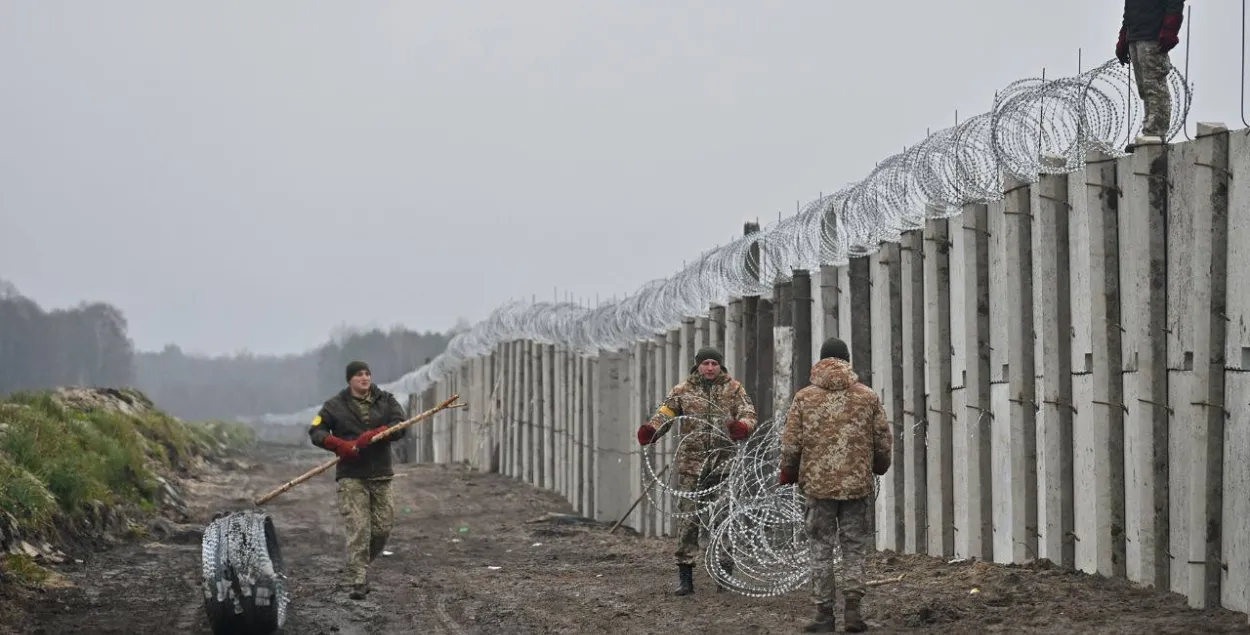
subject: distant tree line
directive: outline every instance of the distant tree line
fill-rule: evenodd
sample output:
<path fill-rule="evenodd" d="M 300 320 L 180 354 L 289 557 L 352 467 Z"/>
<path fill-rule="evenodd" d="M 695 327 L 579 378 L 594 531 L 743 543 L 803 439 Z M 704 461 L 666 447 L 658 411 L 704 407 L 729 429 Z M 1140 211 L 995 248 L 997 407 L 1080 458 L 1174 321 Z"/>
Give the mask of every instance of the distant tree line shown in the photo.
<path fill-rule="evenodd" d="M 348 362 L 357 359 L 367 361 L 377 383 L 394 381 L 444 350 L 452 335 L 432 332 L 420 333 L 393 326 L 388 332 L 378 329 L 358 330 L 340 335 L 318 348 L 299 355 L 265 356 L 246 353 L 212 357 L 188 355 L 172 344 L 157 353 L 142 352 L 137 355 L 138 386 L 162 408 L 175 415 L 188 419 L 219 419 L 296 411 L 319 403 L 345 387 L 344 369 Z"/>
<path fill-rule="evenodd" d="M 70 385 L 134 386 L 136 378 L 133 344 L 127 334 L 127 323 L 121 311 L 106 303 L 83 303 L 74 308 L 45 311 L 35 302 L 21 295 L 11 283 L 0 279 L 0 396 L 20 391 Z"/>
<path fill-rule="evenodd" d="M 138 387 L 162 409 L 178 417 L 193 420 L 223 419 L 295 411 L 318 403 L 345 387 L 344 366 L 355 359 L 367 360 L 377 383 L 391 382 L 444 351 L 452 335 L 468 326 L 463 320 L 448 333 L 415 332 L 400 326 L 383 329 L 340 328 L 324 345 L 301 354 L 281 356 L 254 355 L 247 353 L 225 356 L 188 355 L 172 343 L 159 352 L 136 352 L 129 336 L 123 312 L 106 303 L 85 303 L 71 309 L 44 311 L 36 302 L 21 295 L 13 285 L 0 279 L 0 396 L 23 390 L 45 389 L 61 386 Z"/>

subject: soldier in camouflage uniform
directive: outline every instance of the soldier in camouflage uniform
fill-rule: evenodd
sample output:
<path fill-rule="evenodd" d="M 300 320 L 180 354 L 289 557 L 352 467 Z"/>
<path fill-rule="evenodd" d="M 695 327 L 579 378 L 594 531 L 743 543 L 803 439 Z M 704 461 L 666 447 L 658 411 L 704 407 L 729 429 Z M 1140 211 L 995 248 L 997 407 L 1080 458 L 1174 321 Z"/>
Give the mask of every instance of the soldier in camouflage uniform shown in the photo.
<path fill-rule="evenodd" d="M 654 416 L 639 428 L 637 434 L 639 444 L 646 446 L 662 436 L 662 427 L 672 419 L 680 417 L 678 426 L 681 439 L 675 460 L 678 477 L 678 488 L 685 491 L 705 490 L 719 485 L 728 475 L 736 449 L 735 441 L 746 439 L 756 425 L 756 411 L 744 388 L 726 372 L 722 355 L 716 348 L 706 347 L 698 351 L 689 377 L 670 391 Z M 696 515 L 679 519 L 676 555 L 679 579 L 676 594 L 683 595 L 693 594 L 693 569 L 699 550 L 699 523 Z M 697 500 L 681 496 L 678 508 L 685 513 L 694 512 L 698 506 Z M 720 566 L 728 572 L 732 571 L 732 562 L 720 562 Z M 702 500 L 715 499 L 714 494 L 700 496 Z"/>
<path fill-rule="evenodd" d="M 1134 145 L 1159 144 L 1165 142 L 1171 122 L 1171 96 L 1167 81 L 1167 77 L 1172 67 L 1168 54 L 1179 42 L 1179 32 L 1183 19 L 1184 0 L 1125 0 L 1124 16 L 1116 47 L 1116 56 L 1122 65 L 1132 63 L 1132 69 L 1144 107 L 1143 128 Z"/>
<path fill-rule="evenodd" d="M 797 483 L 806 500 L 806 520 L 811 562 L 811 598 L 817 609 L 815 620 L 806 627 L 805 632 L 834 632 L 835 621 L 833 612 L 835 580 L 843 587 L 845 632 L 863 632 L 867 628 L 860 614 L 860 604 L 865 592 L 865 562 L 874 545 L 874 475 L 884 475 L 891 464 L 892 438 L 882 403 L 872 389 L 860 383 L 849 362 L 849 352 L 845 343 L 833 337 L 822 344 L 821 359 L 811 368 L 810 384 L 797 392 L 788 411 L 782 435 L 779 484 Z M 835 565 L 834 554 L 840 544 L 842 559 Z"/>
<path fill-rule="evenodd" d="M 344 517 L 346 534 L 346 575 L 352 599 L 364 599 L 369 590 L 366 580 L 366 568 L 383 550 L 393 525 L 394 511 L 391 484 L 393 474 L 390 442 L 405 437 L 407 429 L 392 433 L 375 443 L 374 438 L 379 432 L 405 419 L 404 411 L 393 394 L 382 390 L 372 383 L 370 370 L 364 362 L 352 361 L 346 368 L 347 388 L 325 402 L 310 426 L 309 433 L 312 444 L 334 452 L 340 459 L 336 467 L 336 477 L 339 512 Z"/>

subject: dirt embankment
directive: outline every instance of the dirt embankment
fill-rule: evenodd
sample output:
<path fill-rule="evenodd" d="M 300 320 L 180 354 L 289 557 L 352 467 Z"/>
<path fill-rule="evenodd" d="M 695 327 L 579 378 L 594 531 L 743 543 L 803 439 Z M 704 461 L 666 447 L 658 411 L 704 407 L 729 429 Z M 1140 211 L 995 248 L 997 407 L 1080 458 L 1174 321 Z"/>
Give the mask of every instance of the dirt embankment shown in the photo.
<path fill-rule="evenodd" d="M 62 568 L 85 564 L 97 553 L 154 535 L 170 536 L 192 530 L 184 524 L 192 518 L 182 483 L 212 464 L 229 464 L 231 456 L 251 448 L 255 440 L 246 426 L 222 423 L 186 423 L 160 412 L 141 392 L 129 390 L 63 388 L 51 391 L 18 394 L 0 401 L 0 632 L 20 620 L 20 608 L 50 592 L 71 584 L 61 573 Z"/>
<path fill-rule="evenodd" d="M 276 525 L 292 600 L 285 632 L 291 635 L 483 634 L 494 635 L 616 633 L 628 634 L 713 633 L 720 635 L 800 632 L 811 610 L 803 591 L 761 599 L 714 591 L 705 571 L 697 573 L 695 596 L 673 597 L 672 540 L 643 538 L 572 517 L 563 499 L 496 475 L 476 473 L 462 467 L 400 466 L 395 485 L 397 520 L 389 551 L 370 568 L 373 593 L 364 601 L 351 601 L 340 584 L 343 538 L 333 479 L 328 473 L 303 484 L 265 505 Z M 1250 633 L 1246 615 L 1223 610 L 1191 611 L 1180 596 L 1135 588 L 1126 582 L 1061 571 L 1048 566 L 1012 567 L 882 553 L 873 557 L 872 578 L 905 576 L 904 581 L 875 588 L 865 602 L 866 617 L 875 633 Z M 199 541 L 188 538 L 142 540 L 55 567 L 73 587 L 52 589 L 28 606 L 33 610 L 19 632 L 51 634 L 208 633 L 199 587 Z M 188 510 L 195 524 L 205 525 L 215 512 L 251 508 L 251 499 L 328 458 L 314 449 L 267 446 L 233 470 L 212 466 L 185 481 Z"/>

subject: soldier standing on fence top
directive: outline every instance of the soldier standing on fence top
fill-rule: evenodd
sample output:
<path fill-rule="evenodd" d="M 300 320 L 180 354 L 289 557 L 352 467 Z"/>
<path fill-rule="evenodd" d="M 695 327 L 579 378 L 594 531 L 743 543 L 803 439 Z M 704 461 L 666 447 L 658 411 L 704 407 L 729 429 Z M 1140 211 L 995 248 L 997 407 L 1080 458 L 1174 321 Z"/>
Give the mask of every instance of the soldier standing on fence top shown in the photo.
<path fill-rule="evenodd" d="M 865 561 L 873 546 L 874 475 L 884 475 L 890 466 L 893 441 L 882 403 L 872 389 L 860 383 L 849 362 L 849 350 L 844 342 L 832 337 L 822 344 L 819 361 L 811 367 L 810 384 L 797 392 L 788 411 L 782 435 L 779 484 L 797 483 L 806 500 L 806 527 L 810 542 L 811 598 L 817 609 L 815 620 L 805 627 L 805 632 L 834 632 L 834 594 L 836 582 L 843 588 L 845 632 L 864 632 L 867 627 L 860 614 L 860 604 L 865 592 Z M 842 560 L 835 567 L 834 554 L 840 543 Z"/>
<path fill-rule="evenodd" d="M 735 441 L 746 439 L 756 425 L 756 411 L 742 384 L 730 376 L 724 366 L 722 353 L 713 347 L 704 347 L 696 353 L 695 364 L 686 380 L 671 389 L 655 415 L 637 430 L 638 443 L 645 446 L 656 440 L 663 425 L 675 417 L 681 417 L 678 432 L 682 436 L 675 459 L 679 490 L 693 492 L 718 486 L 727 476 L 736 452 Z M 676 552 L 679 580 L 676 595 L 693 594 L 693 567 L 699 552 L 699 523 L 696 515 L 679 518 Z M 683 496 L 679 501 L 679 510 L 689 514 L 697 509 L 699 502 Z M 718 563 L 726 573 L 732 573 L 732 561 Z M 700 499 L 715 501 L 715 495 L 705 496 Z M 713 428 L 724 428 L 728 436 Z"/>
<path fill-rule="evenodd" d="M 1171 96 L 1167 81 L 1167 77 L 1172 67 L 1168 54 L 1179 42 L 1179 31 L 1183 21 L 1184 0 L 1125 0 L 1123 20 L 1116 47 L 1116 56 L 1122 65 L 1131 63 L 1139 95 L 1144 105 L 1143 128 L 1134 145 L 1160 144 L 1165 142 L 1171 122 Z"/>
<path fill-rule="evenodd" d="M 400 430 L 375 443 L 373 438 L 381 431 L 404 420 L 404 411 L 394 395 L 373 385 L 369 367 L 364 362 L 354 361 L 346 366 L 347 388 L 325 402 L 309 428 L 309 434 L 314 445 L 334 452 L 340 459 L 336 467 L 336 477 L 339 512 L 344 518 L 346 537 L 346 583 L 351 587 L 350 598 L 363 600 L 369 591 L 366 579 L 366 568 L 383 550 L 393 525 L 394 511 L 391 484 L 393 473 L 390 442 L 405 437 L 407 430 Z"/>

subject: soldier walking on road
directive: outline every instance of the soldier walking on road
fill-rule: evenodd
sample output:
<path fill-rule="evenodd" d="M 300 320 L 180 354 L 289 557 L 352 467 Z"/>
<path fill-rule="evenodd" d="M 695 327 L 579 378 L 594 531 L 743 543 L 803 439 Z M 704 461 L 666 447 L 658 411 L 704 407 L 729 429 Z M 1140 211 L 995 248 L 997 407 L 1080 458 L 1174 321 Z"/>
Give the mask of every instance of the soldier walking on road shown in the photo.
<path fill-rule="evenodd" d="M 833 611 L 835 586 L 843 586 L 845 632 L 862 632 L 868 629 L 860 614 L 860 604 L 865 592 L 865 561 L 873 547 L 874 475 L 884 475 L 890 466 L 893 441 L 882 403 L 872 389 L 860 383 L 849 362 L 849 352 L 845 343 L 833 337 L 822 344 L 819 361 L 812 367 L 809 385 L 798 391 L 788 411 L 782 435 L 779 484 L 796 483 L 806 499 L 806 520 L 811 566 L 811 599 L 817 608 L 815 620 L 805 627 L 806 632 L 834 632 L 835 620 Z M 834 554 L 840 544 L 842 557 L 835 569 Z"/>
<path fill-rule="evenodd" d="M 704 347 L 696 353 L 695 364 L 686 380 L 671 389 L 655 415 L 637 430 L 638 443 L 645 446 L 658 439 L 660 428 L 674 418 L 681 417 L 678 432 L 682 437 L 675 459 L 678 476 L 678 489 L 689 492 L 706 490 L 722 483 L 728 475 L 736 452 L 735 441 L 746 439 L 756 425 L 756 411 L 744 388 L 728 374 L 723 362 L 723 355 L 716 348 Z M 693 568 L 700 549 L 699 542 L 700 527 L 697 516 L 690 515 L 679 519 L 676 551 L 679 579 L 676 595 L 693 594 Z M 698 503 L 690 497 L 680 497 L 679 510 L 689 515 L 698 508 Z M 718 563 L 726 573 L 732 573 L 732 561 Z M 728 436 L 722 435 L 717 428 L 723 428 Z"/>
<path fill-rule="evenodd" d="M 405 437 L 407 429 L 392 433 L 376 444 L 372 440 L 381 431 L 404 420 L 404 411 L 394 395 L 372 384 L 370 370 L 365 362 L 353 361 L 346 366 L 347 388 L 325 402 L 308 429 L 312 444 L 334 452 L 339 458 L 335 473 L 339 511 L 344 519 L 346 535 L 346 576 L 352 599 L 363 600 L 369 591 L 366 579 L 366 567 L 383 551 L 393 525 L 394 511 L 391 484 L 393 473 L 390 442 Z"/>
<path fill-rule="evenodd" d="M 1179 43 L 1179 31 L 1183 21 L 1184 0 L 1125 0 L 1123 20 L 1116 47 L 1116 56 L 1122 65 L 1132 63 L 1132 69 L 1144 107 L 1143 128 L 1134 145 L 1160 144 L 1165 142 L 1171 123 L 1171 94 L 1166 80 L 1172 66 L 1168 53 Z"/>

